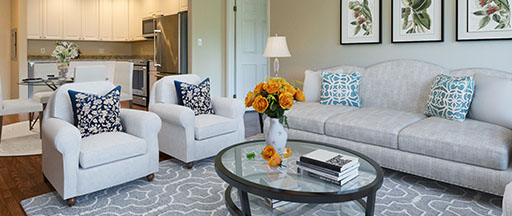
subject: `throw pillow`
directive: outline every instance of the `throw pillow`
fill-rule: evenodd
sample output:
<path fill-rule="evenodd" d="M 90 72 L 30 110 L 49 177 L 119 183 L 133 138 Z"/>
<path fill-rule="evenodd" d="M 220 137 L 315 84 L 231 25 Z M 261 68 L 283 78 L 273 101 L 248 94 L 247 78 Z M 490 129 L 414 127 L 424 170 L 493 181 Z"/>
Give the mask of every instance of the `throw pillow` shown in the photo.
<path fill-rule="evenodd" d="M 120 117 L 120 100 L 121 86 L 118 86 L 103 96 L 86 93 L 70 90 L 67 91 L 70 96 L 73 110 L 74 120 L 74 124 L 79 130 L 81 132 L 82 138 L 105 132 L 120 132 L 123 130 Z"/>
<path fill-rule="evenodd" d="M 193 110 L 195 115 L 208 114 L 214 114 L 213 107 L 211 102 L 210 89 L 210 81 L 208 77 L 204 81 L 197 85 L 187 83 L 175 80 L 176 91 L 177 93 L 177 97 L 180 98 L 183 103 L 183 105 Z"/>
<path fill-rule="evenodd" d="M 464 77 L 453 77 L 442 74 L 436 77 L 436 79 L 432 85 L 426 108 L 425 115 L 441 117 L 449 120 L 453 120 L 461 122 L 465 120 L 467 114 L 472 100 L 474 88 L 474 79 L 472 76 Z"/>
<path fill-rule="evenodd" d="M 490 76 L 478 73 L 475 76 L 475 89 L 473 99 L 469 110 L 468 117 L 474 119 L 491 123 L 506 127 L 512 129 L 512 114 L 511 110 L 512 104 L 512 79 L 506 79 L 508 78 Z"/>
<path fill-rule="evenodd" d="M 326 105 L 343 105 L 347 106 L 360 107 L 362 106 L 359 94 L 361 75 L 359 72 L 356 72 L 348 74 L 329 72 L 322 72 L 322 81 L 321 88 L 320 103 Z"/>

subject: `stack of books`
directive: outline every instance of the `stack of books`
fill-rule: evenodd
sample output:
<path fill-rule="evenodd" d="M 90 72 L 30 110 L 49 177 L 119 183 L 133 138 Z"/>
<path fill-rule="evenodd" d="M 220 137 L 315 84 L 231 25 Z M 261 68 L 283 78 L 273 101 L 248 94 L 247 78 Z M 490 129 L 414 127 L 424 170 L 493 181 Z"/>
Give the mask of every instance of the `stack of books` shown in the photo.
<path fill-rule="evenodd" d="M 297 172 L 310 177 L 315 178 L 341 186 L 356 178 L 359 174 L 359 168 L 360 164 L 358 158 L 330 151 L 319 149 L 305 155 L 301 156 L 297 162 L 298 167 Z"/>

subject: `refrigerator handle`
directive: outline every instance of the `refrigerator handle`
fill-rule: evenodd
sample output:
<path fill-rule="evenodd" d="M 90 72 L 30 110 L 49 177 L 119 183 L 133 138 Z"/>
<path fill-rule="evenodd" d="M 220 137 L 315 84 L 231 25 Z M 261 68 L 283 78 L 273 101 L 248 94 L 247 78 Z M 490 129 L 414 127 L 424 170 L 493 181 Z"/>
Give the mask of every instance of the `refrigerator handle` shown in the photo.
<path fill-rule="evenodd" d="M 181 34 L 182 22 L 181 24 L 182 15 L 180 12 L 178 15 L 178 48 L 178 74 L 182 74 L 181 63 Z"/>
<path fill-rule="evenodd" d="M 155 67 L 161 67 L 161 64 L 157 62 L 157 44 L 156 46 L 157 41 L 159 38 L 159 36 L 158 36 L 161 32 L 161 30 L 157 29 L 155 30 L 154 31 L 154 59 L 153 63 Z M 161 60 L 161 57 L 158 59 Z M 160 55 L 162 54 L 160 53 L 159 53 Z"/>

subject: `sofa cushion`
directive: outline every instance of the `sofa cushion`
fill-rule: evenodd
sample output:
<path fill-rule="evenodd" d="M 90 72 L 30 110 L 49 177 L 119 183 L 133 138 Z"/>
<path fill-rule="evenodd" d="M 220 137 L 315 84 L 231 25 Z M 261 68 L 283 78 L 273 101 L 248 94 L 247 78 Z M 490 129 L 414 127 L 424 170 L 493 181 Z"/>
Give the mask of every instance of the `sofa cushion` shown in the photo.
<path fill-rule="evenodd" d="M 412 124 L 425 118 L 422 114 L 399 111 L 381 108 L 364 108 L 350 112 L 342 113 L 328 119 L 325 124 L 325 135 L 356 141 L 396 149 L 398 146 L 398 136 L 401 130 Z"/>
<path fill-rule="evenodd" d="M 217 115 L 199 115 L 195 117 L 195 122 L 194 131 L 196 140 L 201 140 L 229 133 L 236 131 L 238 126 L 237 122 L 233 119 L 232 119 Z"/>
<path fill-rule="evenodd" d="M 359 94 L 360 82 L 361 78 L 361 74 L 358 72 L 347 74 L 338 73 L 330 72 L 322 72 L 322 83 L 321 88 L 320 103 L 326 105 L 341 105 L 357 107 L 362 107 L 361 102 Z"/>
<path fill-rule="evenodd" d="M 338 114 L 359 109 L 355 107 L 343 106 L 323 105 L 317 102 L 307 102 L 305 103 L 297 103 L 288 111 L 284 114 L 287 116 L 288 123 L 290 128 L 300 130 L 311 132 L 313 133 L 324 134 L 325 121 L 331 117 Z"/>
<path fill-rule="evenodd" d="M 129 158 L 145 154 L 147 150 L 147 143 L 142 139 L 123 132 L 108 132 L 94 135 L 84 138 L 82 140 L 80 148 L 79 160 L 81 168 L 88 168 L 105 164 Z"/>
<path fill-rule="evenodd" d="M 404 129 L 401 133 L 399 139 L 399 149 L 401 150 L 454 161 L 500 170 L 507 169 L 509 162 L 509 152 L 512 145 L 512 130 L 499 126 L 471 119 L 461 122 L 457 122 L 444 119 L 437 117 L 431 117 L 416 123 Z"/>

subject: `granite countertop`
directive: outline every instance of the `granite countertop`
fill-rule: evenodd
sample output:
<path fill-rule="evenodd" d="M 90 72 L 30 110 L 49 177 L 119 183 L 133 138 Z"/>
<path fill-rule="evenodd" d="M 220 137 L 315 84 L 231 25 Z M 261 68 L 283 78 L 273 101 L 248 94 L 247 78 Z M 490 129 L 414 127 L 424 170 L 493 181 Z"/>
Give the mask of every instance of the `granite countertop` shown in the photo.
<path fill-rule="evenodd" d="M 78 58 L 71 61 L 107 61 L 109 60 L 114 61 L 128 61 L 137 59 L 138 60 L 152 60 L 154 56 L 142 55 L 90 55 L 82 55 Z M 51 62 L 56 61 L 55 58 L 49 55 L 29 55 L 27 58 L 28 62 Z"/>

